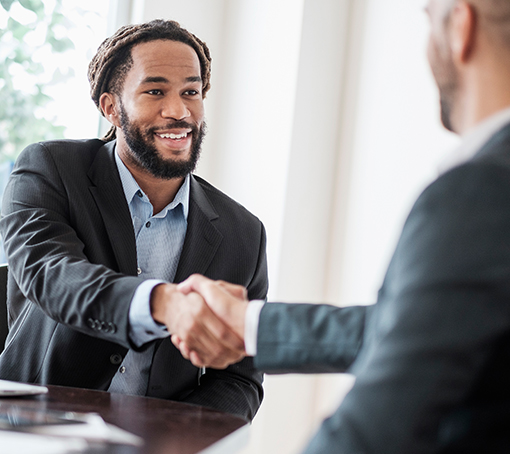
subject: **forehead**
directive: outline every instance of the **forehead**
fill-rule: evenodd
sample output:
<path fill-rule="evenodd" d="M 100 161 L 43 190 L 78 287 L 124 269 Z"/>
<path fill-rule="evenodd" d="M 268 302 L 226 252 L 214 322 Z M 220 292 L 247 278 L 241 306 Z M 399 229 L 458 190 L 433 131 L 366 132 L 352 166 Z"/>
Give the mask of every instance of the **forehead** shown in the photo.
<path fill-rule="evenodd" d="M 200 64 L 198 57 L 194 49 L 190 46 L 181 42 L 166 40 L 155 40 L 134 46 L 131 53 L 133 61 L 133 65 L 129 73 L 133 76 L 144 77 L 160 75 L 160 76 L 183 75 L 183 77 L 195 77 L 201 75 Z"/>

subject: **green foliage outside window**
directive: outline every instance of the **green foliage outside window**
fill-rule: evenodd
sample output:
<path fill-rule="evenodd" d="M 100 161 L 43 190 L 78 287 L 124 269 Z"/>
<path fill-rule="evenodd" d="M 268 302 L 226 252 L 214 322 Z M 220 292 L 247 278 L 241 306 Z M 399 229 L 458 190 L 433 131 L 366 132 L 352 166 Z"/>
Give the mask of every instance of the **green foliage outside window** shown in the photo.
<path fill-rule="evenodd" d="M 53 54 L 60 54 L 74 47 L 72 41 L 65 34 L 73 25 L 62 12 L 62 0 L 47 2 L 40 0 L 0 0 L 0 14 L 8 14 L 7 27 L 0 29 L 0 163 L 9 160 L 14 160 L 24 147 L 33 142 L 62 137 L 66 127 L 55 124 L 55 119 L 45 117 L 44 107 L 53 99 L 44 91 L 48 86 L 62 82 L 73 75 L 72 68 L 56 68 L 48 78 L 45 62 L 40 61 L 40 55 L 49 52 Z M 16 2 L 30 12 L 33 22 L 23 24 L 17 21 L 9 14 Z M 27 39 L 37 33 L 42 39 Z M 38 52 L 39 58 L 34 58 Z"/>

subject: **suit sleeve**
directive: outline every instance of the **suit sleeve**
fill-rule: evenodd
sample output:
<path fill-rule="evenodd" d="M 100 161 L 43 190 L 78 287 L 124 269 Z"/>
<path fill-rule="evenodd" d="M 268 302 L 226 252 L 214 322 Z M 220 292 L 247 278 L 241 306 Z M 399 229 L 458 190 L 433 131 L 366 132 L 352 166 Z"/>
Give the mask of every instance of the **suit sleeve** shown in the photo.
<path fill-rule="evenodd" d="M 408 452 L 427 454 L 441 452 L 456 426 L 443 425 L 464 405 L 468 405 L 479 382 L 483 380 L 489 363 L 507 334 L 510 326 L 510 286 L 508 277 L 510 270 L 510 172 L 505 168 L 487 164 L 471 163 L 450 171 L 430 186 L 417 201 L 407 221 L 381 290 L 376 311 L 370 319 L 365 344 L 354 366 L 357 382 L 335 414 L 325 421 L 307 449 L 307 453 L 330 452 L 391 454 Z M 484 452 L 475 448 L 468 452 Z"/>
<path fill-rule="evenodd" d="M 277 303 L 264 304 L 260 315 L 257 342 L 257 354 L 254 359 L 257 368 L 267 373 L 314 373 L 345 372 L 355 359 L 362 344 L 366 317 L 373 307 L 359 306 L 341 308 L 329 305 Z"/>
<path fill-rule="evenodd" d="M 82 333 L 129 347 L 128 330 L 128 308 L 133 294 L 139 283 L 136 277 L 129 277 L 115 272 L 105 266 L 91 263 L 84 252 L 85 247 L 72 226 L 70 208 L 69 194 L 50 152 L 44 144 L 34 144 L 27 148 L 19 157 L 5 191 L 0 226 L 11 273 L 24 296 L 39 307 L 44 313 L 56 321 Z M 86 186 L 82 191 L 89 191 Z"/>
<path fill-rule="evenodd" d="M 201 377 L 200 386 L 183 401 L 191 403 L 202 405 L 238 415 L 249 421 L 253 419 L 263 399 L 263 374 L 254 367 L 252 358 L 248 357 L 238 363 L 230 366 L 223 370 L 207 369 L 205 374 Z M 266 252 L 266 236 L 264 226 L 260 222 L 260 233 L 258 257 L 253 275 L 247 288 L 249 299 L 266 299 L 268 288 L 267 263 Z"/>

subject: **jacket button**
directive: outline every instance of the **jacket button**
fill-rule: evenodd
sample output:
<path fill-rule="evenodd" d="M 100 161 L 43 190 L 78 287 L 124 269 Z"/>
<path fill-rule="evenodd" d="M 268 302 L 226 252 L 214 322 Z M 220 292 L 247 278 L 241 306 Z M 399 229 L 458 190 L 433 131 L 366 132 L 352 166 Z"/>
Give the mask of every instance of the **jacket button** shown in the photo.
<path fill-rule="evenodd" d="M 108 331 L 113 334 L 115 333 L 117 329 L 115 324 L 111 322 L 109 322 L 108 325 Z"/>
<path fill-rule="evenodd" d="M 111 364 L 116 365 L 120 364 L 122 361 L 122 356 L 119 354 L 113 354 L 110 356 L 110 360 Z"/>
<path fill-rule="evenodd" d="M 94 330 L 96 329 L 96 324 L 94 320 L 90 318 L 87 321 L 90 328 Z"/>

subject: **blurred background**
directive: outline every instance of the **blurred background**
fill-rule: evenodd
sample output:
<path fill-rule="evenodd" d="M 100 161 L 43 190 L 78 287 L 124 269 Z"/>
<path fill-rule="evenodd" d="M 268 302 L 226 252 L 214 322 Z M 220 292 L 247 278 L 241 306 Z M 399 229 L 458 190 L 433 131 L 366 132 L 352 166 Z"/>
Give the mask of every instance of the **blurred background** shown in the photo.
<path fill-rule="evenodd" d="M 342 305 L 375 303 L 376 295 L 405 218 L 419 192 L 437 175 L 437 167 L 459 140 L 440 126 L 437 93 L 426 61 L 427 21 L 422 0 L 127 0 L 0 0 L 0 189 L 9 173 L 14 158 L 29 143 L 50 138 L 95 138 L 106 129 L 90 99 L 86 74 L 88 62 L 103 39 L 122 25 L 158 18 L 173 19 L 208 43 L 213 58 L 212 87 L 205 103 L 209 132 L 197 173 L 247 207 L 263 221 L 267 230 L 271 301 L 320 302 Z M 250 431 L 250 441 L 242 454 L 297 454 L 323 418 L 333 411 L 352 384 L 352 377 L 340 374 L 324 376 L 266 376 L 266 397 Z"/>

